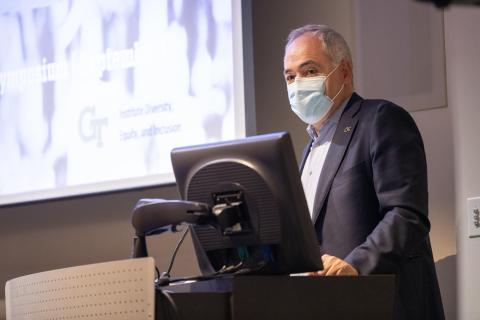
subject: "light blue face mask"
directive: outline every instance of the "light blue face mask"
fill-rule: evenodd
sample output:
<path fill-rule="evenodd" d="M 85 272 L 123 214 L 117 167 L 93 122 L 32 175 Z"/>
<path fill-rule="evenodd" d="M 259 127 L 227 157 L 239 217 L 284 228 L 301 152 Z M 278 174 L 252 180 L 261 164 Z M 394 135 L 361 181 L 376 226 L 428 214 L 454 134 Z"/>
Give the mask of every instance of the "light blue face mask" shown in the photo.
<path fill-rule="evenodd" d="M 325 95 L 325 83 L 328 77 L 340 66 L 338 65 L 327 75 L 323 75 L 312 77 L 296 77 L 294 82 L 287 85 L 288 94 L 291 108 L 296 115 L 303 121 L 308 124 L 314 124 L 325 116 L 332 105 L 334 100 L 340 93 L 343 89 L 344 85 L 343 84 L 338 93 L 332 99 Z"/>

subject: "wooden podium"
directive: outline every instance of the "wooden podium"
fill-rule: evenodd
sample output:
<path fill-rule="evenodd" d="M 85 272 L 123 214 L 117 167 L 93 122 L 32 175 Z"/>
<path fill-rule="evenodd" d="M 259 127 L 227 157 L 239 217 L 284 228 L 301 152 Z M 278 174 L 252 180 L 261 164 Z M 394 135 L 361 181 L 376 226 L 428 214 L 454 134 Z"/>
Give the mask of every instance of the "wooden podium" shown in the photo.
<path fill-rule="evenodd" d="M 366 319 L 370 320 L 381 319 L 392 319 L 395 279 L 390 275 L 375 275 L 373 276 L 345 277 L 299 277 L 277 276 L 240 276 L 228 279 L 211 280 L 197 283 L 174 285 L 163 287 L 165 291 L 169 292 L 176 306 L 179 319 L 208 319 L 212 320 L 229 319 L 237 320 L 268 319 L 280 320 L 285 319 Z M 157 308 L 163 304 L 156 302 Z"/>

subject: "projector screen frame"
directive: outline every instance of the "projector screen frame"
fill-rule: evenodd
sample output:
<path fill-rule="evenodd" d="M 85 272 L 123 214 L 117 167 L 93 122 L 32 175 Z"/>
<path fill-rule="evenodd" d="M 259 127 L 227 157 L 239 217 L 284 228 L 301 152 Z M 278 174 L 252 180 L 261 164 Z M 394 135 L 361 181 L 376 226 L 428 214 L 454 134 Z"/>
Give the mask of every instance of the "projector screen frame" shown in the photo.
<path fill-rule="evenodd" d="M 236 138 L 242 138 L 256 133 L 255 114 L 253 59 L 251 0 L 232 0 L 232 20 L 234 66 L 234 92 L 233 105 L 235 106 Z M 112 181 L 107 181 L 91 184 L 83 184 L 63 187 L 59 189 L 54 188 L 13 194 L 0 195 L 0 208 L 19 206 L 62 200 L 89 197 L 157 188 L 163 186 L 167 187 L 175 185 L 174 174 L 172 173 L 153 175 L 137 178 L 117 179 L 112 186 Z M 238 108 L 239 104 L 244 108 Z"/>

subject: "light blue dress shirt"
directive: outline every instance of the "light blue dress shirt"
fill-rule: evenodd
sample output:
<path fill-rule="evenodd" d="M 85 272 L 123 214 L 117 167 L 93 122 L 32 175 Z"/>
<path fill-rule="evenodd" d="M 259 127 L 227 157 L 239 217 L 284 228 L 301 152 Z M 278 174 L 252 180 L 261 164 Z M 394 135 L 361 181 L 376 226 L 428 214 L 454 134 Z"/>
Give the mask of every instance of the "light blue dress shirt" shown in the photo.
<path fill-rule="evenodd" d="M 311 217 L 313 217 L 313 209 L 315 197 L 319 180 L 323 166 L 339 120 L 344 109 L 350 97 L 345 100 L 331 117 L 324 123 L 319 132 L 310 124 L 307 128 L 307 132 L 313 141 L 309 154 L 304 165 L 301 177 L 302 183 Z"/>

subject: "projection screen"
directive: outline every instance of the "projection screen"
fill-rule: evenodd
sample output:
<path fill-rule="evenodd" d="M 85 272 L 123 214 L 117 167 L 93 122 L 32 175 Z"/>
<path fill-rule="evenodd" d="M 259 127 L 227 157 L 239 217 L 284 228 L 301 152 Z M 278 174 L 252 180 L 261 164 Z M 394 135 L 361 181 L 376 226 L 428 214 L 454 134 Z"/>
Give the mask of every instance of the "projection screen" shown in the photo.
<path fill-rule="evenodd" d="M 10 204 L 150 186 L 174 182 L 170 160 L 170 150 L 175 147 L 245 137 L 245 117 L 243 73 L 241 3 L 235 0 L 22 0 L 0 2 L 0 136 L 0 205 Z"/>

